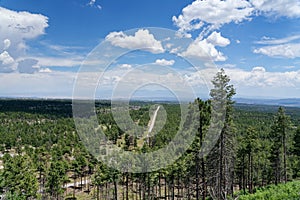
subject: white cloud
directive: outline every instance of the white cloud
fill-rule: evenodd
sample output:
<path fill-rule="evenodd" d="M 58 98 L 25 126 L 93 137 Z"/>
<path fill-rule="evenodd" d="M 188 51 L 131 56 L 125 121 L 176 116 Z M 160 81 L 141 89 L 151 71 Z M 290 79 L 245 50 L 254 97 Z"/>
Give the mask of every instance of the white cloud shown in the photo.
<path fill-rule="evenodd" d="M 158 58 L 155 62 L 155 64 L 163 66 L 170 66 L 174 65 L 175 61 L 173 60 L 159 59 Z"/>
<path fill-rule="evenodd" d="M 255 66 L 252 70 L 252 72 L 256 73 L 256 72 L 260 73 L 261 71 L 262 73 L 267 71 L 266 70 L 264 67 L 258 66 L 256 68 Z"/>
<path fill-rule="evenodd" d="M 80 66 L 82 63 L 84 59 L 84 57 L 78 56 L 59 57 L 51 57 L 43 56 L 45 57 L 37 56 L 28 56 L 20 58 L 20 60 L 29 59 L 33 59 L 38 61 L 38 65 L 40 66 L 47 67 L 71 67 Z M 94 63 L 90 63 L 91 64 L 97 64 L 96 62 Z M 85 63 L 85 64 L 89 64 L 89 63 Z"/>
<path fill-rule="evenodd" d="M 0 7 L 0 22 L 1 20 L 0 29 L 1 37 L 3 37 L 11 40 L 12 41 L 26 39 L 31 39 L 41 35 L 45 33 L 45 28 L 49 27 L 48 26 L 48 18 L 40 14 L 34 14 L 27 12 L 18 12 L 6 9 L 7 8 Z"/>
<path fill-rule="evenodd" d="M 186 57 L 190 57 L 199 58 L 205 60 L 221 61 L 225 61 L 227 59 L 223 54 L 223 53 L 217 50 L 215 46 L 219 46 L 224 47 L 230 44 L 230 41 L 226 38 L 222 37 L 220 33 L 214 32 L 212 34 L 208 36 L 208 38 L 201 40 L 201 36 L 194 41 L 188 46 L 187 50 L 180 54 L 181 56 Z"/>
<path fill-rule="evenodd" d="M 247 70 L 236 68 L 228 68 L 225 70 L 226 74 L 230 77 L 232 83 L 237 90 L 237 94 L 240 96 L 257 97 L 278 97 L 283 98 L 300 97 L 300 93 L 296 91 L 300 91 L 300 70 L 291 71 L 287 72 L 271 72 L 267 70 L 261 66 L 255 66 L 251 70 Z M 207 82 L 212 79 L 215 74 L 209 69 L 203 69 L 195 73 L 191 73 L 186 75 L 185 80 L 194 86 L 206 84 L 204 83 L 203 76 Z"/>
<path fill-rule="evenodd" d="M 284 69 L 293 69 L 297 67 L 293 66 L 289 65 L 291 66 L 283 66 Z"/>
<path fill-rule="evenodd" d="M 206 39 L 200 41 L 196 40 L 192 43 L 189 46 L 186 51 L 180 54 L 180 56 L 194 58 L 199 58 L 203 60 L 221 61 L 225 61 L 227 59 L 223 54 L 223 53 L 218 51 L 215 47 L 215 46 L 210 43 L 208 43 Z"/>
<path fill-rule="evenodd" d="M 214 30 L 220 29 L 224 24 L 235 23 L 239 23 L 246 20 L 251 20 L 253 16 L 263 15 L 268 16 L 297 18 L 300 17 L 300 0 L 196 0 L 184 8 L 179 16 L 173 16 L 173 23 L 179 28 L 178 32 L 180 36 L 192 37 L 191 32 L 196 30 L 200 30 L 200 33 L 198 37 L 188 48 L 183 54 L 190 56 L 206 59 L 207 57 L 211 57 L 215 61 L 223 61 L 227 59 L 223 54 L 214 47 L 216 46 L 225 47 L 231 42 L 227 39 L 222 37 L 216 32 Z M 283 57 L 292 58 L 299 57 L 299 44 L 285 44 L 286 43 L 300 38 L 300 36 L 298 35 L 277 40 L 269 39 L 256 42 L 259 44 L 283 44 L 285 45 L 280 46 L 264 47 L 254 50 L 255 53 L 259 53 L 274 57 Z M 214 31 L 209 37 L 207 37 L 212 31 Z M 238 39 L 236 43 L 241 43 Z"/>
<path fill-rule="evenodd" d="M 264 67 L 258 66 L 260 67 L 254 67 L 251 71 L 247 71 L 240 69 L 228 69 L 226 70 L 227 74 L 231 77 L 232 83 L 238 87 L 250 87 L 257 88 L 258 91 L 260 86 L 269 89 L 269 91 L 274 93 L 274 89 L 277 88 L 286 88 L 291 87 L 288 89 L 292 90 L 296 88 L 300 88 L 300 71 L 280 72 L 271 72 L 267 71 Z"/>
<path fill-rule="evenodd" d="M 7 51 L 3 51 L 0 55 L 0 72 L 12 72 L 12 71 L 16 70 L 17 63 L 15 61 Z"/>
<path fill-rule="evenodd" d="M 239 44 L 242 42 L 240 40 L 236 40 L 236 43 Z"/>
<path fill-rule="evenodd" d="M 230 40 L 226 38 L 222 37 L 220 32 L 216 32 L 214 31 L 209 37 L 208 35 L 207 42 L 213 44 L 215 46 L 225 47 L 226 46 L 230 44 Z"/>
<path fill-rule="evenodd" d="M 51 69 L 47 68 L 43 68 L 38 71 L 41 73 L 51 73 L 53 71 Z"/>
<path fill-rule="evenodd" d="M 219 0 L 196 0 L 191 4 L 186 7 L 182 9 L 182 14 L 177 17 L 175 16 L 172 18 L 175 25 L 179 27 L 179 31 L 184 34 L 185 33 L 202 28 L 206 24 L 208 24 L 211 30 L 220 28 L 222 25 L 233 22 L 237 23 L 244 20 L 248 20 L 252 13 L 253 9 L 251 5 L 248 1 L 244 0 L 229 0 L 225 1 Z"/>
<path fill-rule="evenodd" d="M 226 63 L 227 64 L 218 65 L 218 67 L 223 68 L 236 68 L 236 64 L 232 64 Z"/>
<path fill-rule="evenodd" d="M 9 65 L 14 63 L 15 62 L 13 58 L 11 57 L 7 51 L 5 51 L 1 53 L 0 56 L 0 61 L 1 61 L 3 65 Z"/>
<path fill-rule="evenodd" d="M 254 42 L 257 44 L 271 45 L 275 45 L 287 43 L 292 42 L 292 41 L 300 39 L 300 35 L 292 35 L 294 36 L 284 37 L 286 38 L 277 39 L 271 38 L 267 36 L 265 36 L 259 41 Z"/>
<path fill-rule="evenodd" d="M 110 42 L 111 42 L 112 45 L 133 50 L 141 49 L 149 51 L 153 53 L 162 53 L 165 51 L 162 46 L 161 42 L 156 40 L 154 37 L 154 35 L 149 32 L 149 30 L 144 29 L 140 29 L 133 35 L 135 36 L 127 35 L 122 32 L 113 32 L 107 35 L 105 39 Z"/>
<path fill-rule="evenodd" d="M 90 3 L 89 1 L 88 5 L 93 6 L 96 2 L 96 0 L 90 0 Z"/>
<path fill-rule="evenodd" d="M 300 1 L 298 0 L 250 0 L 251 3 L 254 7 L 256 9 L 262 14 L 268 15 L 279 16 L 283 16 L 292 18 L 296 17 L 300 17 Z"/>
<path fill-rule="evenodd" d="M 225 24 L 232 23 L 239 23 L 245 20 L 251 20 L 252 17 L 256 15 L 261 15 L 281 17 L 282 16 L 293 18 L 300 17 L 300 0 L 249 0 L 251 1 L 243 0 L 195 0 L 193 3 L 183 8 L 182 13 L 178 17 L 174 16 L 172 18 L 175 25 L 179 27 L 179 32 L 183 35 L 191 37 L 192 36 L 188 33 L 194 30 L 203 29 L 202 31 L 204 32 L 213 30 L 218 29 Z"/>
<path fill-rule="evenodd" d="M 26 40 L 35 38 L 45 33 L 45 28 L 49 27 L 48 26 L 48 18 L 40 14 L 34 14 L 27 12 L 18 12 L 14 11 L 1 7 L 0 8 L 0 41 L 3 41 L 3 52 L 0 51 L 1 58 L 0 59 L 0 72 L 15 72 L 20 64 L 22 72 L 24 68 L 23 63 L 19 63 L 19 61 L 22 62 L 20 58 L 25 56 L 26 44 Z M 32 65 L 27 65 L 25 70 L 30 72 L 36 69 L 29 69 Z"/>
<path fill-rule="evenodd" d="M 87 3 L 88 6 L 98 8 L 96 9 L 102 10 L 102 6 L 98 4 L 96 4 L 96 0 L 90 0 L 88 4 Z"/>
<path fill-rule="evenodd" d="M 132 68 L 132 65 L 130 64 L 123 64 L 119 67 L 123 69 L 128 69 Z"/>
<path fill-rule="evenodd" d="M 282 38 L 271 38 L 267 36 L 261 37 L 263 38 L 259 41 L 254 42 L 257 44 L 265 45 L 263 47 L 257 48 L 256 48 L 252 51 L 257 54 L 261 54 L 266 55 L 270 57 L 289 58 L 296 58 L 300 57 L 300 45 L 299 38 L 300 40 L 300 35 L 293 35 L 288 37 Z"/>
<path fill-rule="evenodd" d="M 253 52 L 257 54 L 261 54 L 266 55 L 270 57 L 274 57 L 289 58 L 296 58 L 300 57 L 300 43 L 287 43 L 289 44 L 285 44 L 277 45 L 267 46 L 255 49 L 254 50 Z"/>
<path fill-rule="evenodd" d="M 11 43 L 9 39 L 5 39 L 3 42 L 4 46 L 3 50 L 6 50 L 10 47 Z"/>

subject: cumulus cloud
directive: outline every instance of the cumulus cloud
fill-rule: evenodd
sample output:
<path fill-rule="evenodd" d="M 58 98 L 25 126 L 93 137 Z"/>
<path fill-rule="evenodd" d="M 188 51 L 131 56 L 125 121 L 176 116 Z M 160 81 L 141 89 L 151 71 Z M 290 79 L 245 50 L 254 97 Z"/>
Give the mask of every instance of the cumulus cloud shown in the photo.
<path fill-rule="evenodd" d="M 199 41 L 197 40 L 195 41 L 191 44 L 189 46 L 185 52 L 181 53 L 181 56 L 186 57 L 195 58 L 199 58 L 203 60 L 221 61 L 225 61 L 226 59 L 222 52 L 218 51 L 215 47 L 215 46 L 210 43 L 208 43 L 206 39 Z"/>
<path fill-rule="evenodd" d="M 208 36 L 208 38 L 201 40 L 201 36 L 194 41 L 188 46 L 187 50 L 182 53 L 181 52 L 181 56 L 186 57 L 190 57 L 199 58 L 203 60 L 224 61 L 227 59 L 223 54 L 223 53 L 217 50 L 216 46 L 224 47 L 230 44 L 230 41 L 226 38 L 222 37 L 220 33 L 214 32 L 212 34 Z"/>
<path fill-rule="evenodd" d="M 299 0 L 250 0 L 251 3 L 256 10 L 261 14 L 277 16 L 283 16 L 291 18 L 298 17 L 300 17 L 300 4 Z"/>
<path fill-rule="evenodd" d="M 202 28 L 206 24 L 208 24 L 211 30 L 220 28 L 222 25 L 233 22 L 237 23 L 245 20 L 249 19 L 253 11 L 253 8 L 249 2 L 245 0 L 229 0 L 225 1 L 219 0 L 196 0 L 191 4 L 184 8 L 183 7 L 182 13 L 178 17 L 174 16 L 172 19 L 176 26 L 178 26 L 181 33 L 185 33 Z"/>
<path fill-rule="evenodd" d="M 207 42 L 213 44 L 215 46 L 225 47 L 226 46 L 230 44 L 230 40 L 226 38 L 222 37 L 220 32 L 215 32 L 215 31 L 207 38 Z"/>
<path fill-rule="evenodd" d="M 5 39 L 3 42 L 4 46 L 3 50 L 6 50 L 10 47 L 11 43 L 9 39 Z"/>
<path fill-rule="evenodd" d="M 224 25 L 232 22 L 239 23 L 245 20 L 251 20 L 252 17 L 256 15 L 272 15 L 278 17 L 283 16 L 292 18 L 296 17 L 300 17 L 300 4 L 299 0 L 249 0 L 251 1 L 243 0 L 195 0 L 193 3 L 183 8 L 182 13 L 178 17 L 174 16 L 172 18 L 175 25 L 179 27 L 179 32 L 186 36 L 192 36 L 188 33 L 191 31 L 200 29 L 204 27 L 204 31 L 218 29 Z"/>
<path fill-rule="evenodd" d="M 246 20 L 250 20 L 255 16 L 261 15 L 268 16 L 296 18 L 300 18 L 300 1 L 296 0 L 196 0 L 184 8 L 179 16 L 173 16 L 172 20 L 179 29 L 178 32 L 180 36 L 192 37 L 191 32 L 196 30 L 200 30 L 200 33 L 198 37 L 188 48 L 183 54 L 190 56 L 197 56 L 204 59 L 208 56 L 211 56 L 214 61 L 223 61 L 227 59 L 223 54 L 214 47 L 216 46 L 223 47 L 228 45 L 230 42 L 228 39 L 220 37 L 219 33 L 215 31 L 221 28 L 223 25 L 231 23 L 240 23 Z M 299 56 L 299 44 L 285 44 L 281 46 L 264 47 L 253 51 L 259 53 L 275 57 L 282 56 L 280 57 L 294 58 Z M 299 39 L 299 36 L 294 36 L 278 40 L 266 40 L 258 42 L 260 44 L 281 44 L 292 40 Z M 238 39 L 236 42 L 241 43 Z M 203 49 L 205 47 L 206 53 Z"/>
<path fill-rule="evenodd" d="M 0 55 L 0 72 L 11 72 L 17 69 L 16 68 L 17 63 L 15 61 L 10 55 L 7 51 L 3 51 Z"/>
<path fill-rule="evenodd" d="M 0 20 L 1 22 L 0 27 L 1 37 L 7 38 L 11 40 L 11 41 L 15 40 L 30 39 L 35 38 L 45 33 L 45 28 L 48 27 L 48 18 L 40 14 L 34 14 L 27 12 L 18 12 L 6 9 L 7 8 L 0 7 Z"/>
<path fill-rule="evenodd" d="M 1 7 L 0 8 L 0 41 L 3 41 L 3 50 L 0 49 L 0 72 L 12 72 L 17 70 L 20 65 L 20 70 L 25 72 L 26 71 L 31 72 L 35 69 L 28 69 L 34 65 L 29 65 L 32 63 L 27 63 L 26 70 L 20 58 L 25 56 L 26 44 L 26 40 L 35 38 L 45 33 L 45 30 L 48 26 L 48 18 L 40 14 L 34 14 L 27 12 L 18 12 L 14 11 Z"/>
<path fill-rule="evenodd" d="M 0 56 L 0 60 L 2 63 L 2 65 L 9 65 L 14 63 L 14 59 L 11 57 L 7 51 L 5 51 L 1 53 Z"/>
<path fill-rule="evenodd" d="M 141 49 L 149 51 L 149 52 L 157 54 L 158 53 L 162 53 L 165 51 L 160 41 L 156 40 L 153 34 L 150 33 L 149 30 L 145 29 L 140 29 L 133 35 L 135 36 L 129 35 L 127 35 L 121 31 L 122 32 L 113 32 L 109 34 L 106 36 L 105 40 L 110 42 L 112 45 L 133 50 Z"/>
<path fill-rule="evenodd" d="M 175 64 L 175 61 L 173 60 L 159 59 L 158 58 L 155 62 L 155 64 L 163 66 L 171 66 Z"/>

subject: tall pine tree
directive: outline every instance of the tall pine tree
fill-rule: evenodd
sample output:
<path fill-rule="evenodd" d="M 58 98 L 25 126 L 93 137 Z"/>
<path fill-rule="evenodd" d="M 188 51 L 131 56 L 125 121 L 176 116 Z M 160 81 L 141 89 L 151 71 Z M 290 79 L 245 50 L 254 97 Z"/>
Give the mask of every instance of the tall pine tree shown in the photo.
<path fill-rule="evenodd" d="M 233 102 L 232 98 L 235 94 L 235 88 L 230 84 L 230 79 L 225 73 L 224 69 L 221 69 L 216 75 L 212 81 L 214 88 L 210 92 L 212 102 L 215 102 L 224 109 L 220 109 L 225 112 L 223 125 L 218 142 L 215 149 L 211 152 L 210 156 L 211 156 L 210 160 L 215 160 L 211 165 L 212 172 L 210 177 L 215 177 L 212 183 L 216 184 L 212 187 L 215 190 L 210 193 L 218 199 L 227 199 L 227 195 L 228 196 L 233 194 L 234 166 L 235 148 L 235 140 L 234 136 L 232 115 L 234 100 Z M 215 168 L 219 168 L 216 170 Z"/>

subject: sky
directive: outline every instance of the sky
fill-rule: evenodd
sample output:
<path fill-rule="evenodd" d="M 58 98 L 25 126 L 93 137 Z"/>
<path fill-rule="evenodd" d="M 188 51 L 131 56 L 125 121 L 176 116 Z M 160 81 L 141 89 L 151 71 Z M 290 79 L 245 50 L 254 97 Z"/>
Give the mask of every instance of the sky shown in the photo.
<path fill-rule="evenodd" d="M 155 0 L 69 0 L 65 1 L 51 0 L 0 0 L 0 97 L 82 98 L 86 97 L 107 98 L 147 98 L 151 96 L 155 98 L 184 98 L 196 96 L 208 97 L 211 79 L 219 68 L 224 68 L 237 92 L 236 97 L 251 98 L 300 98 L 300 0 L 294 0 L 165 0 L 161 1 Z"/>

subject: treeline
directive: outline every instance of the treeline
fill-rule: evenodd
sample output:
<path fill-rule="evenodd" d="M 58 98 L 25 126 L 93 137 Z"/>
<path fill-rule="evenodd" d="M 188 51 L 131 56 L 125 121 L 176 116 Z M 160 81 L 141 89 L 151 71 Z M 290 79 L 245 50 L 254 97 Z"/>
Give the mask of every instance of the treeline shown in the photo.
<path fill-rule="evenodd" d="M 198 99 L 190 103 L 188 115 L 190 119 L 197 119 L 197 123 L 191 120 L 183 124 L 183 128 L 193 127 L 195 131 L 195 139 L 186 152 L 174 163 L 163 169 L 154 172 L 142 173 L 134 173 L 117 171 L 98 160 L 86 150 L 76 132 L 76 128 L 72 117 L 70 101 L 15 101 L 6 100 L 0 101 L 0 134 L 1 152 L 0 187 L 7 199 L 60 199 L 69 198 L 102 199 L 232 199 L 243 194 L 255 193 L 259 188 L 272 184 L 284 183 L 299 178 L 300 174 L 300 130 L 297 126 L 300 118 L 296 109 L 277 107 L 235 105 L 232 99 L 235 94 L 235 89 L 230 83 L 229 78 L 222 69 L 215 77 L 213 81 L 214 88 L 210 92 L 211 99 L 205 101 Z M 96 111 L 100 128 L 113 144 L 127 151 L 132 151 L 139 153 L 154 151 L 166 146 L 174 137 L 180 128 L 181 110 L 178 104 L 162 104 L 167 116 L 165 124 L 161 130 L 147 138 L 133 134 L 129 131 L 123 131 L 115 121 L 111 111 L 109 102 L 96 102 Z M 129 112 L 132 119 L 136 124 L 142 127 L 147 127 L 152 113 L 149 111 L 153 104 L 144 102 L 131 104 Z M 219 131 L 216 135 L 215 142 L 209 141 L 213 129 Z M 208 144 L 210 151 L 203 153 L 202 147 Z M 160 125 L 162 119 L 158 117 L 156 126 Z M 213 121 L 220 118 L 223 122 Z"/>

